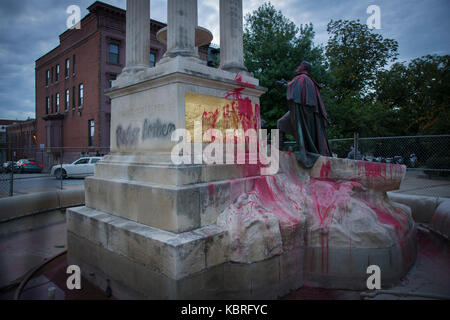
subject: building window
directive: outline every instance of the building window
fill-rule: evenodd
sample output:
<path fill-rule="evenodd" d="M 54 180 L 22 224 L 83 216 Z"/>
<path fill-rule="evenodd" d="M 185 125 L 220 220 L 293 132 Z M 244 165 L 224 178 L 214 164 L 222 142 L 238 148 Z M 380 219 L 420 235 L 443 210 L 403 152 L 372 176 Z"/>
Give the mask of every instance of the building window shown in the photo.
<path fill-rule="evenodd" d="M 68 78 L 69 77 L 70 67 L 70 59 L 66 59 L 65 64 L 65 78 Z"/>
<path fill-rule="evenodd" d="M 88 142 L 88 146 L 90 147 L 94 146 L 94 141 L 95 127 L 94 120 L 89 120 L 88 126 L 89 128 L 88 135 L 89 137 Z"/>
<path fill-rule="evenodd" d="M 68 89 L 66 89 L 65 94 L 65 111 L 67 111 L 69 107 L 70 99 L 70 90 Z"/>
<path fill-rule="evenodd" d="M 60 95 L 58 92 L 55 97 L 55 112 L 57 113 L 59 112 L 60 100 Z"/>
<path fill-rule="evenodd" d="M 82 107 L 84 102 L 84 87 L 82 83 L 79 86 L 78 99 L 79 97 L 79 107 Z"/>
<path fill-rule="evenodd" d="M 109 46 L 109 62 L 115 64 L 119 64 L 119 46 L 118 44 L 110 43 Z"/>
<path fill-rule="evenodd" d="M 73 74 L 75 74 L 76 70 L 76 57 L 77 56 L 73 55 Z"/>
<path fill-rule="evenodd" d="M 74 86 L 72 89 L 72 109 L 74 109 L 76 105 L 76 89 Z"/>
<path fill-rule="evenodd" d="M 56 67 L 56 69 L 55 82 L 58 82 L 59 80 L 60 71 L 60 67 L 59 63 Z"/>
<path fill-rule="evenodd" d="M 47 96 L 46 99 L 46 114 L 49 114 L 50 104 L 50 97 Z"/>
<path fill-rule="evenodd" d="M 115 75 L 110 75 L 108 78 L 109 88 L 113 87 L 112 86 L 112 82 L 115 81 L 117 76 Z"/>
<path fill-rule="evenodd" d="M 53 83 L 54 79 L 54 67 L 52 67 L 51 70 L 51 83 Z"/>
<path fill-rule="evenodd" d="M 53 113 L 54 107 L 54 97 L 55 96 L 51 95 L 51 113 Z"/>
<path fill-rule="evenodd" d="M 156 63 L 156 57 L 155 53 L 150 53 L 150 67 L 154 67 Z"/>
<path fill-rule="evenodd" d="M 49 86 L 50 78 L 50 70 L 47 70 L 46 73 L 46 81 L 45 83 L 47 87 Z"/>

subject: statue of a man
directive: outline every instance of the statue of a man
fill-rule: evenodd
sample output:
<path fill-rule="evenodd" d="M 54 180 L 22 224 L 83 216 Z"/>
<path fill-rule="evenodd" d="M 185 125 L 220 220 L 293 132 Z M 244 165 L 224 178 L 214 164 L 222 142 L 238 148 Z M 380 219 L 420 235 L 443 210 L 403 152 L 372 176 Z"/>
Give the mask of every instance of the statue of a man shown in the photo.
<path fill-rule="evenodd" d="M 276 85 L 287 89 L 287 97 L 289 110 L 283 117 L 278 120 L 277 126 L 280 131 L 281 142 L 280 149 L 284 142 L 284 138 L 285 134 L 290 134 L 294 136 L 299 147 L 300 152 L 296 152 L 297 159 L 306 167 L 312 167 L 319 156 L 333 156 L 327 138 L 326 129 L 329 125 L 326 110 L 321 98 L 320 91 L 321 87 L 310 74 L 312 66 L 309 62 L 303 61 L 296 71 L 297 74 L 291 82 L 281 81 L 277 81 Z"/>

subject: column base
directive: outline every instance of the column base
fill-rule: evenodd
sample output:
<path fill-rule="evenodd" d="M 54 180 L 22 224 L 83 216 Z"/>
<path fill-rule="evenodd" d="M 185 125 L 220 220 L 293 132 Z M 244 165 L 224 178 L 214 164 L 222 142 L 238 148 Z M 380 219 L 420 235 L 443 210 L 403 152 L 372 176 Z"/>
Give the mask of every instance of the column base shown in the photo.
<path fill-rule="evenodd" d="M 188 61 L 200 64 L 206 65 L 206 62 L 200 59 L 199 55 L 194 52 L 186 51 L 177 51 L 175 52 L 165 53 L 163 57 L 157 64 L 158 65 L 166 63 L 179 56 L 186 58 Z"/>
<path fill-rule="evenodd" d="M 223 65 L 220 66 L 220 70 L 221 69 L 225 71 L 236 73 L 247 74 L 245 75 L 250 75 L 247 68 L 242 64 L 234 62 L 230 62 L 232 63 L 227 63 Z"/>
<path fill-rule="evenodd" d="M 147 66 L 135 66 L 133 67 L 125 67 L 122 71 L 120 75 L 118 76 L 117 80 L 113 81 L 113 86 L 119 86 L 123 85 L 127 83 L 131 83 L 139 79 L 142 74 L 149 69 L 151 68 Z"/>

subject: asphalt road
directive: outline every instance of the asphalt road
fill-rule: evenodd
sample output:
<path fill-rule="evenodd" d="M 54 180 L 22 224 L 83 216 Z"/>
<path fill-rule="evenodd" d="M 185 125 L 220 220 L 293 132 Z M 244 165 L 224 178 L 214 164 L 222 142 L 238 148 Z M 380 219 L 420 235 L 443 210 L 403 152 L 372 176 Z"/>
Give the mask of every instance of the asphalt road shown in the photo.
<path fill-rule="evenodd" d="M 399 190 L 393 192 L 417 195 L 440 197 L 450 197 L 450 178 L 430 178 L 421 171 L 408 171 L 403 181 Z M 14 174 L 14 195 L 25 194 L 35 192 L 42 192 L 60 189 L 62 183 L 54 177 L 46 173 L 41 174 Z M 8 196 L 9 192 L 9 174 L 0 173 L 0 197 Z M 63 188 L 80 188 L 84 187 L 84 178 L 71 178 L 63 180 Z"/>
<path fill-rule="evenodd" d="M 14 174 L 14 184 L 13 182 L 14 195 L 26 194 L 36 192 L 42 192 L 60 189 L 61 187 L 61 181 L 50 175 L 46 173 L 41 174 Z M 77 188 L 84 187 L 84 178 L 72 178 L 68 179 L 64 179 L 62 182 L 64 189 L 71 188 Z M 9 180 L 4 179 L 7 177 L 9 179 L 9 174 L 6 176 L 6 174 L 1 174 L 0 183 L 0 192 L 1 196 L 8 195 L 9 191 Z"/>

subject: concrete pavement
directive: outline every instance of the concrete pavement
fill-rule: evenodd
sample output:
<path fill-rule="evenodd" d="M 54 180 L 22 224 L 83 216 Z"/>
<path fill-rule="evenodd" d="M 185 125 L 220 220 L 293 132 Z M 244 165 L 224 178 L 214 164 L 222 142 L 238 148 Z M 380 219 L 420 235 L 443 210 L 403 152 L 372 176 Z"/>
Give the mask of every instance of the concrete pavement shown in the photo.
<path fill-rule="evenodd" d="M 66 249 L 66 225 L 63 223 L 28 232 L 19 233 L 6 238 L 0 239 L 0 287 L 14 280 L 23 275 L 28 271 L 48 258 Z M 401 282 L 393 288 L 381 288 L 395 291 L 419 293 L 428 293 L 446 296 L 450 296 L 450 277 L 448 273 L 450 266 L 450 248 L 447 241 L 435 236 L 424 229 L 420 229 L 417 236 L 418 246 L 418 256 L 415 265 Z M 47 299 L 47 290 L 51 287 L 56 287 L 56 299 L 106 299 L 104 292 L 92 286 L 82 278 L 82 290 L 71 292 L 65 286 L 67 264 L 64 256 L 52 263 L 34 277 L 25 288 L 21 297 L 25 299 Z M 290 300 L 360 300 L 360 291 L 350 290 L 339 290 L 303 287 L 282 298 Z M 383 299 L 392 300 L 425 299 L 416 297 L 402 297 L 384 294 L 376 297 L 377 300 Z M 0 299 L 12 299 L 14 290 L 0 293 Z"/>
<path fill-rule="evenodd" d="M 397 193 L 401 193 L 415 195 L 419 195 L 437 197 L 446 197 L 450 198 L 450 177 L 445 178 L 441 177 L 431 177 L 423 173 L 423 171 L 407 171 L 406 175 L 403 181 L 399 190 L 393 192 Z"/>
<path fill-rule="evenodd" d="M 0 238 L 0 287 L 1 287 L 22 276 L 31 269 L 44 261 L 44 260 L 65 250 L 67 241 L 66 236 L 66 223 L 62 223 L 31 231 L 20 232 L 6 237 Z"/>

